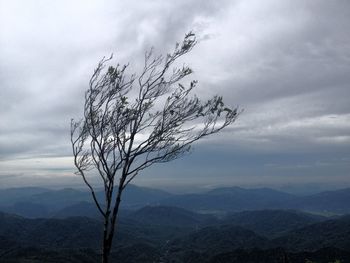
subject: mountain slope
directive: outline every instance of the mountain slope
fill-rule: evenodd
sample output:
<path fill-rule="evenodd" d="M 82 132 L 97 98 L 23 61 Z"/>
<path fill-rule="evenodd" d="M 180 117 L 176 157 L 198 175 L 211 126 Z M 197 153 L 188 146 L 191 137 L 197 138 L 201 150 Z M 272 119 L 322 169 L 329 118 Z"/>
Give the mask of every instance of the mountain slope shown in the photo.
<path fill-rule="evenodd" d="M 235 262 L 254 263 L 280 263 L 284 262 L 293 263 L 301 263 L 312 262 L 323 263 L 350 262 L 350 252 L 345 251 L 334 248 L 325 248 L 312 252 L 304 252 L 294 253 L 288 252 L 281 248 L 263 249 L 254 249 L 244 250 L 240 249 L 229 252 L 216 255 L 209 260 L 208 263 L 231 263 Z"/>
<path fill-rule="evenodd" d="M 284 234 L 289 231 L 309 225 L 326 219 L 326 218 L 296 211 L 292 210 L 260 210 L 256 211 L 247 211 L 231 214 L 227 216 L 224 220 L 224 224 L 231 224 L 240 226 L 251 230 L 260 235 L 262 235 L 268 238 L 273 238 Z"/>
<path fill-rule="evenodd" d="M 216 226 L 214 227 L 206 227 L 193 232 L 181 238 L 175 239 L 168 244 L 166 251 L 167 258 L 174 260 L 170 262 L 196 262 L 195 259 L 199 262 L 204 262 L 209 258 L 219 253 L 222 253 L 234 250 L 240 248 L 251 248 L 258 247 L 263 248 L 268 246 L 268 240 L 257 235 L 253 232 L 237 226 Z"/>
<path fill-rule="evenodd" d="M 325 213 L 336 213 L 343 214 L 350 213 L 350 188 L 345 188 L 347 189 L 343 189 L 332 191 L 327 191 L 316 194 L 298 198 L 294 200 L 288 204 L 291 208 L 294 208 L 299 210 L 310 211 Z"/>
<path fill-rule="evenodd" d="M 101 217 L 101 215 L 94 204 L 90 202 L 80 202 L 66 207 L 54 213 L 53 217 L 56 218 L 60 218 L 62 219 L 71 217 L 75 217 L 79 216 L 84 217 L 94 218 L 96 219 Z"/>
<path fill-rule="evenodd" d="M 91 248 L 95 249 L 100 247 L 100 242 L 102 235 L 102 230 L 103 226 L 101 222 L 90 218 L 82 217 L 75 217 L 63 219 L 27 219 L 19 216 L 0 213 L 0 237 L 4 240 L 9 240 L 18 246 L 34 246 L 52 248 Z M 116 246 L 121 244 L 133 244 L 139 242 L 147 242 L 147 235 L 140 236 L 134 227 L 123 226 L 121 222 L 118 234 L 118 242 L 115 243 Z"/>
<path fill-rule="evenodd" d="M 17 202 L 21 202 L 28 201 L 27 198 L 36 194 L 40 194 L 49 191 L 49 189 L 37 187 L 19 187 L 21 188 L 16 188 L 0 189 L 0 207 L 3 206 L 9 206 L 14 204 Z"/>
<path fill-rule="evenodd" d="M 300 228 L 289 232 L 285 235 L 272 241 L 275 246 L 282 246 L 287 249 L 293 251 L 311 251 L 319 249 L 326 247 L 333 247 L 345 250 L 350 252 L 350 215 L 344 216 L 338 219 L 324 221 Z"/>
<path fill-rule="evenodd" d="M 148 205 L 155 206 L 173 206 L 199 212 L 212 213 L 240 212 L 247 210 L 282 209 L 291 209 L 328 215 L 350 213 L 350 189 L 346 189 L 324 192 L 308 196 L 296 196 L 267 188 L 247 189 L 236 187 L 217 188 L 205 193 L 197 194 L 173 195 L 164 191 L 148 188 L 129 185 L 126 189 L 122 197 L 121 207 L 125 209 L 138 209 Z M 92 203 L 91 194 L 86 190 L 71 189 L 51 190 L 43 188 L 14 188 L 10 189 L 0 190 L 0 211 L 18 214 L 23 216 L 32 218 L 53 216 L 63 209 L 77 205 L 77 211 L 63 211 L 61 217 L 65 214 L 74 216 L 93 216 L 93 211 L 90 215 L 87 208 L 78 204 L 86 202 Z M 103 192 L 97 190 L 97 195 L 100 200 L 103 200 Z"/>
<path fill-rule="evenodd" d="M 55 216 L 57 214 L 58 217 L 66 217 L 65 213 L 69 216 L 87 216 L 95 217 L 94 215 L 96 208 L 91 207 L 91 212 L 88 211 L 87 203 L 91 203 L 93 202 L 90 191 L 68 188 L 57 190 L 53 190 L 42 188 L 14 188 L 10 189 L 0 190 L 0 197 L 4 198 L 0 201 L 0 211 L 17 214 L 25 217 L 34 218 Z M 172 195 L 164 191 L 148 188 L 129 185 L 124 192 L 122 199 L 121 207 L 125 209 L 128 208 L 137 209 L 149 204 L 154 204 L 159 202 L 159 200 L 170 197 Z M 104 200 L 104 193 L 101 191 L 97 191 L 96 193 L 98 200 Z"/>
<path fill-rule="evenodd" d="M 204 210 L 205 211 L 237 211 L 276 208 L 281 206 L 285 203 L 295 198 L 293 195 L 267 188 L 249 189 L 245 189 L 237 187 L 232 187 L 228 188 L 221 188 L 215 189 L 203 194 L 191 194 L 174 196 L 161 201 L 161 205 L 175 206 L 198 211 Z"/>
<path fill-rule="evenodd" d="M 126 217 L 138 222 L 143 225 L 156 225 L 172 226 L 187 227 L 193 227 L 205 224 L 208 224 L 216 222 L 215 218 L 209 215 L 204 215 L 196 213 L 180 208 L 175 207 L 159 206 L 147 206 L 131 213 Z"/>
<path fill-rule="evenodd" d="M 148 205 L 155 205 L 159 204 L 160 200 L 168 198 L 172 196 L 173 195 L 165 191 L 151 188 L 135 186 L 136 185 L 128 185 L 123 193 L 122 201 L 121 205 L 125 208 L 129 208 L 127 209 L 133 208 L 137 209 Z"/>

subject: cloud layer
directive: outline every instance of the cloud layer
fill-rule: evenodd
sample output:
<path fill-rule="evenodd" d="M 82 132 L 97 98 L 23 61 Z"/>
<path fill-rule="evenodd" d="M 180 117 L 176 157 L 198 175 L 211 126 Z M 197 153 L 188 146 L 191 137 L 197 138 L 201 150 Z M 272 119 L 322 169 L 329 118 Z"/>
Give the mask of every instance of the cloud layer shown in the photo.
<path fill-rule="evenodd" d="M 233 184 L 238 177 L 246 178 L 250 183 L 261 174 L 268 174 L 270 183 L 282 177 L 287 182 L 320 180 L 320 174 L 328 180 L 332 175 L 336 182 L 343 183 L 349 175 L 350 139 L 350 34 L 348 28 L 350 21 L 350 3 L 346 1 L 307 0 L 265 1 L 254 0 L 216 1 L 115 1 L 59 1 L 49 2 L 41 0 L 20 1 L 0 0 L 0 183 L 11 185 L 11 174 L 27 178 L 38 175 L 68 176 L 70 167 L 69 120 L 80 116 L 83 102 L 83 94 L 90 75 L 98 60 L 114 52 L 117 60 L 124 64 L 130 61 L 133 70 L 137 70 L 142 61 L 144 51 L 152 46 L 159 52 L 168 52 L 191 28 L 198 34 L 199 45 L 185 60 L 195 71 L 194 78 L 198 79 L 200 84 L 197 92 L 203 97 L 222 94 L 227 104 L 244 108 L 244 112 L 236 124 L 218 136 L 201 143 L 193 155 L 186 160 L 174 162 L 177 170 L 184 166 L 195 179 L 204 182 L 216 172 Z M 147 171 L 149 178 L 165 173 L 161 167 Z M 48 164 L 38 169 L 26 160 L 39 160 Z M 215 152 L 217 157 L 213 158 L 209 152 Z"/>

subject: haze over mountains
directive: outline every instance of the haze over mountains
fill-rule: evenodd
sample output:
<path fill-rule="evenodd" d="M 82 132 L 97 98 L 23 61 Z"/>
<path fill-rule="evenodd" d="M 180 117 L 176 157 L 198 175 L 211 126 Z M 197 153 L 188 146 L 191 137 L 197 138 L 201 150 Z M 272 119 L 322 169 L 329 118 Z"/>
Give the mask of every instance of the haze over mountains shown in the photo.
<path fill-rule="evenodd" d="M 253 189 L 246 189 L 235 187 L 214 189 L 204 193 L 175 195 L 159 190 L 139 187 L 132 185 L 125 193 L 119 219 L 120 223 L 111 258 L 125 262 L 206 262 L 210 263 L 229 262 L 281 262 L 284 257 L 290 262 L 305 263 L 306 259 L 329 263 L 339 259 L 346 263 L 350 258 L 350 230 L 349 203 L 350 189 L 345 189 L 306 196 L 298 196 L 267 188 Z M 15 188 L 0 190 L 0 256 L 0 262 L 98 262 L 102 227 L 98 211 L 92 203 L 89 192 L 75 189 L 52 190 L 43 188 Z"/>
<path fill-rule="evenodd" d="M 173 206 L 203 213 L 219 213 L 236 212 L 248 210 L 275 209 L 291 209 L 326 215 L 338 215 L 350 213 L 350 188 L 332 191 L 323 192 L 311 195 L 303 196 L 298 196 L 267 188 L 247 189 L 237 187 L 219 188 L 208 191 L 204 193 L 188 194 L 171 194 L 164 191 L 131 185 L 127 188 L 123 197 L 122 207 L 127 210 L 140 208 L 146 206 L 154 206 L 158 205 L 169 206 Z M 12 213 L 31 218 L 42 217 L 65 217 L 65 213 L 69 216 L 90 216 L 94 217 L 95 213 L 91 197 L 89 191 L 68 188 L 57 190 L 52 190 L 44 188 L 18 188 L 4 189 L 0 190 L 0 210 L 6 212 Z M 103 193 L 98 191 L 97 196 L 103 199 Z"/>

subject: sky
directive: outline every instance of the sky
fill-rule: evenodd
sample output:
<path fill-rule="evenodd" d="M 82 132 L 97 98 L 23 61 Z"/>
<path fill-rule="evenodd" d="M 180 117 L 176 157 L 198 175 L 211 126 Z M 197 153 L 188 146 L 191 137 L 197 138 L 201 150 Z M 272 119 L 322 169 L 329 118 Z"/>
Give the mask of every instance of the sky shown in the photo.
<path fill-rule="evenodd" d="M 144 52 L 153 46 L 158 53 L 167 53 L 191 30 L 197 34 L 198 44 L 183 60 L 195 71 L 191 78 L 199 80 L 196 92 L 203 99 L 217 94 L 222 95 L 227 105 L 238 106 L 244 110 L 235 123 L 222 132 L 196 144 L 191 155 L 175 161 L 151 167 L 136 178 L 135 184 L 158 188 L 192 190 L 234 185 L 246 187 L 273 187 L 289 191 L 305 191 L 350 187 L 350 2 L 346 0 L 217 0 L 213 1 L 187 0 L 170 1 L 158 0 L 139 1 L 85 0 L 64 0 L 56 1 L 34 0 L 0 0 L 0 187 L 39 186 L 73 187 L 82 185 L 82 180 L 74 172 L 69 134 L 71 118 L 80 118 L 89 78 L 100 59 L 113 53 L 115 63 L 130 63 L 130 68 L 136 71 L 143 62 Z"/>

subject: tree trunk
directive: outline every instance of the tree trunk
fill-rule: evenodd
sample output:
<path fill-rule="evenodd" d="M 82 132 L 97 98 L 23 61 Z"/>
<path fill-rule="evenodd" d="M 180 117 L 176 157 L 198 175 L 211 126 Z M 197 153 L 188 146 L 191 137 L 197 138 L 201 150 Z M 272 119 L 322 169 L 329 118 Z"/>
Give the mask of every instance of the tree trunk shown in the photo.
<path fill-rule="evenodd" d="M 107 237 L 107 238 L 105 241 L 104 239 L 103 246 L 102 263 L 107 263 L 109 262 L 110 254 L 112 245 L 113 236 L 111 237 Z"/>
<path fill-rule="evenodd" d="M 107 215 L 105 219 L 105 223 L 103 239 L 102 258 L 102 263 L 109 263 L 110 254 L 112 246 L 113 239 L 116 227 L 119 208 L 121 200 L 121 194 L 123 189 L 121 188 L 120 188 L 117 196 L 116 201 L 111 218 L 110 218 L 110 214 Z M 108 219 L 111 219 L 110 223 Z"/>
<path fill-rule="evenodd" d="M 110 247 L 108 243 L 108 238 L 109 220 L 109 215 L 108 213 L 104 219 L 105 220 L 104 225 L 103 237 L 102 254 L 102 263 L 108 263 L 109 261 Z"/>
<path fill-rule="evenodd" d="M 103 263 L 107 263 L 109 262 L 109 258 L 110 250 L 106 250 L 108 249 L 105 247 L 103 247 L 102 262 Z"/>

